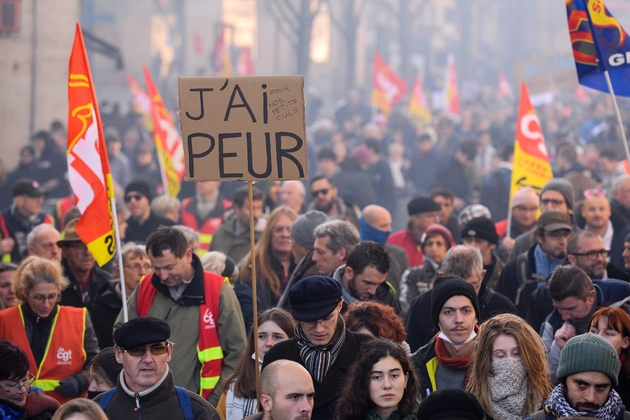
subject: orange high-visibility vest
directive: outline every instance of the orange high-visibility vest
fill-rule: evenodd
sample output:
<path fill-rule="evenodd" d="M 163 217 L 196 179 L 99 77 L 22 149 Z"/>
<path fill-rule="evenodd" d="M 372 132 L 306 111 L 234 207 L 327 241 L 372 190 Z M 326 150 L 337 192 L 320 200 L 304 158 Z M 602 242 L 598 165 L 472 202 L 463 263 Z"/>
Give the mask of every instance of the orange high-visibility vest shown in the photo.
<path fill-rule="evenodd" d="M 217 328 L 219 311 L 220 291 L 223 284 L 229 280 L 209 271 L 204 271 L 204 291 L 205 303 L 200 306 L 200 323 L 199 340 L 197 348 L 197 354 L 202 367 L 200 374 L 200 395 L 207 400 L 220 379 L 224 357 L 220 344 Z M 137 311 L 139 316 L 147 316 L 157 290 L 151 283 L 152 274 L 141 279 L 137 295 Z"/>
<path fill-rule="evenodd" d="M 201 226 L 198 225 L 197 216 L 188 209 L 194 199 L 190 197 L 182 200 L 181 213 L 181 219 L 182 225 L 186 226 L 198 232 L 199 234 L 199 248 L 196 254 L 200 257 L 209 251 L 213 236 L 214 231 L 223 223 L 223 217 L 212 217 L 205 220 Z M 224 210 L 230 209 L 232 203 L 224 198 L 222 204 Z"/>
<path fill-rule="evenodd" d="M 63 379 L 81 372 L 87 359 L 87 355 L 84 348 L 84 341 L 86 326 L 87 309 L 64 306 L 59 306 L 53 322 L 51 331 L 44 355 L 38 367 L 36 363 L 26 333 L 24 318 L 21 305 L 0 311 L 0 337 L 8 339 L 27 353 L 29 360 L 29 371 L 36 376 L 33 385 L 41 387 L 48 396 L 54 398 L 62 404 L 72 399 L 62 395 L 54 390 Z M 88 396 L 86 391 L 82 397 Z"/>

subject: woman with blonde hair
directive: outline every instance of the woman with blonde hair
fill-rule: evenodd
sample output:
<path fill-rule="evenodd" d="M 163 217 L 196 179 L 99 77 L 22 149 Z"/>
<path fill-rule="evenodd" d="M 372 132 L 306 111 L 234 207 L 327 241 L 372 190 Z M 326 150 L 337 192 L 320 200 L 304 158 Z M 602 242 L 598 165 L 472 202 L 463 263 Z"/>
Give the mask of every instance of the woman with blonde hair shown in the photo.
<path fill-rule="evenodd" d="M 479 400 L 489 418 L 504 420 L 522 419 L 537 411 L 552 390 L 548 377 L 547 362 L 544 345 L 538 334 L 521 318 L 512 314 L 500 314 L 482 324 L 472 354 L 472 364 L 467 390 L 473 393 Z"/>
<path fill-rule="evenodd" d="M 35 375 L 33 385 L 43 388 L 46 394 L 63 403 L 73 398 L 85 396 L 88 385 L 88 367 L 98 351 L 97 339 L 87 309 L 57 305 L 62 291 L 70 283 L 62 274 L 61 267 L 58 263 L 38 257 L 29 257 L 22 262 L 16 273 L 15 291 L 17 297 L 24 302 L 15 307 L 0 311 L 0 337 L 7 338 L 26 352 L 29 360 L 29 371 Z"/>
<path fill-rule="evenodd" d="M 604 307 L 596 311 L 591 317 L 589 325 L 589 332 L 599 335 L 611 343 L 617 352 L 621 363 L 621 368 L 618 377 L 618 384 L 615 389 L 622 399 L 623 402 L 626 407 L 630 407 L 630 315 L 620 308 Z"/>
<path fill-rule="evenodd" d="M 74 399 L 64 404 L 57 410 L 51 420 L 109 420 L 98 404 L 88 399 Z"/>
<path fill-rule="evenodd" d="M 270 215 L 265 228 L 254 250 L 257 273 L 257 296 L 262 302 L 265 310 L 276 306 L 296 265 L 292 252 L 292 240 L 290 230 L 292 223 L 299 217 L 294 210 L 286 206 L 279 206 Z M 243 283 L 251 286 L 252 282 L 251 261 L 251 253 L 242 260 L 238 283 Z"/>

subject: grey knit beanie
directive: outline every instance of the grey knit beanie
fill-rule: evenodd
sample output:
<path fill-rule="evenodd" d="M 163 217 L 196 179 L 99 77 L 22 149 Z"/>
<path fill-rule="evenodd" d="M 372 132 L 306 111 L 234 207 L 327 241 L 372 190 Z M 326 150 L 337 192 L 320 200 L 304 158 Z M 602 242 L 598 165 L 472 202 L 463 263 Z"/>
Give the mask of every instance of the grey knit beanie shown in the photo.
<path fill-rule="evenodd" d="M 314 229 L 321 224 L 329 220 L 325 213 L 315 210 L 311 210 L 305 214 L 301 215 L 292 223 L 290 231 L 292 238 L 302 246 L 310 250 L 314 248 L 315 237 L 313 233 Z"/>
<path fill-rule="evenodd" d="M 477 320 L 479 320 L 480 312 L 478 302 L 478 297 L 473 286 L 460 277 L 456 276 L 441 276 L 436 279 L 432 290 L 431 301 L 431 315 L 435 325 L 439 327 L 439 315 L 444 304 L 453 296 L 464 296 L 470 299 L 473 306 Z"/>
<path fill-rule="evenodd" d="M 561 352 L 557 372 L 557 378 L 562 379 L 577 373 L 591 371 L 600 372 L 608 376 L 611 380 L 614 386 L 618 386 L 618 376 L 621 366 L 617 353 L 612 345 L 607 340 L 593 333 L 586 333 L 569 339 Z"/>
<path fill-rule="evenodd" d="M 540 195 L 542 200 L 543 193 L 548 190 L 552 190 L 560 192 L 563 196 L 567 204 L 570 209 L 574 209 L 575 194 L 573 185 L 565 179 L 559 178 L 553 178 L 552 180 L 548 181 L 542 189 Z"/>

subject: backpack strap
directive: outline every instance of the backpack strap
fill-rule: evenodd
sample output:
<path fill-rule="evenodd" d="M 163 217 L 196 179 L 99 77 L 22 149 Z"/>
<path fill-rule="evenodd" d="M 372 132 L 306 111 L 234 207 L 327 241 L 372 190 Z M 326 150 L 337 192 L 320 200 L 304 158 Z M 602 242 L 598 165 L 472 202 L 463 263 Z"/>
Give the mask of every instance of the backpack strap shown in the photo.
<path fill-rule="evenodd" d="M 102 394 L 102 396 L 100 400 L 99 401 L 99 405 L 104 412 L 106 408 L 109 404 L 116 393 L 117 392 L 117 388 L 115 387 L 111 389 Z"/>
<path fill-rule="evenodd" d="M 193 413 L 191 400 L 187 390 L 184 388 L 179 386 L 175 386 L 175 390 L 176 390 L 179 403 L 183 413 L 186 420 L 194 420 L 194 416 Z"/>

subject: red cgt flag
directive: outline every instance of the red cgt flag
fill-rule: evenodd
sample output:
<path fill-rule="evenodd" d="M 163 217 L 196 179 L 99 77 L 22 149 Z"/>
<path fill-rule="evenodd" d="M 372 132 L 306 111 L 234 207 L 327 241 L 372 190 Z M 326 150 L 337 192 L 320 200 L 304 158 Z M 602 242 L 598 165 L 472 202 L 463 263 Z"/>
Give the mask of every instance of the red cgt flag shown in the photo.
<path fill-rule="evenodd" d="M 447 60 L 447 67 L 445 77 L 445 84 L 444 86 L 445 90 L 444 94 L 446 111 L 448 115 L 454 118 L 460 118 L 460 102 L 454 58 L 453 54 L 449 54 Z"/>
<path fill-rule="evenodd" d="M 176 198 L 181 188 L 181 182 L 184 176 L 185 170 L 185 159 L 182 139 L 169 114 L 146 66 L 143 66 L 144 75 L 146 80 L 147 92 L 151 101 L 151 114 L 153 118 L 153 135 L 157 150 L 162 163 L 162 170 L 164 174 L 167 185 L 164 192 Z"/>
<path fill-rule="evenodd" d="M 145 123 L 145 126 L 149 132 L 153 132 L 153 122 L 151 114 L 151 101 L 149 97 L 142 88 L 128 72 L 126 75 L 132 98 L 134 110 L 138 113 L 143 115 Z"/>
<path fill-rule="evenodd" d="M 74 42 L 69 63 L 68 99 L 69 103 L 68 122 L 68 144 L 67 153 L 69 182 L 81 215 L 76 227 L 77 233 L 93 255 L 97 263 L 102 266 L 112 259 L 115 249 L 115 239 L 110 198 L 114 197 L 112 182 L 102 126 L 95 92 L 80 25 L 77 23 Z"/>
<path fill-rule="evenodd" d="M 419 77 L 416 77 L 413 86 L 409 103 L 408 111 L 409 115 L 417 118 L 425 124 L 431 124 L 432 116 L 426 100 L 421 81 L 420 81 Z"/>
<path fill-rule="evenodd" d="M 378 52 L 375 51 L 373 67 L 373 102 L 377 108 L 381 110 L 384 114 L 388 116 L 394 106 L 402 97 L 405 93 L 408 87 L 407 83 L 387 65 Z"/>

